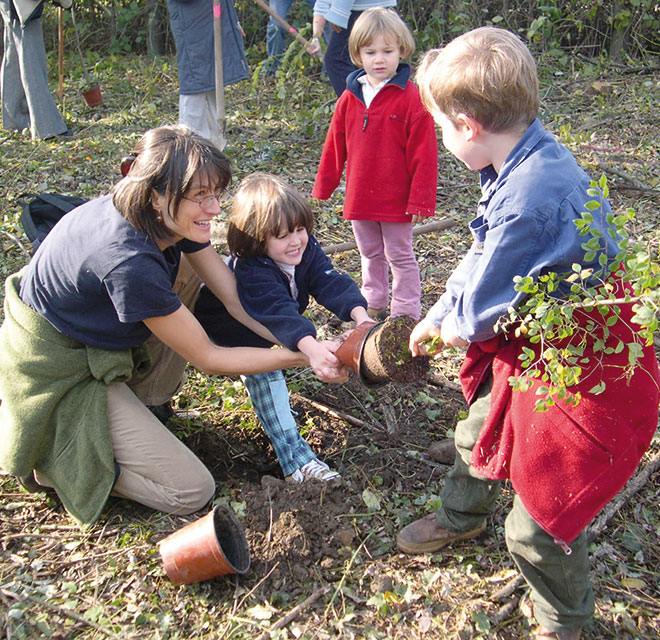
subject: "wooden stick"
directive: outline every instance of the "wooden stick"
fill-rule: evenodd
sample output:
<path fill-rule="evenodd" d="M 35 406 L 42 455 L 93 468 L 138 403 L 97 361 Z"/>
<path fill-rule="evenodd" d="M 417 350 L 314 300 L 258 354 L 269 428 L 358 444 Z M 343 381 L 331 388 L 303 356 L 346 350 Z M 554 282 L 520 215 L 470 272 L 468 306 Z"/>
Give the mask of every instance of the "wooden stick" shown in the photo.
<path fill-rule="evenodd" d="M 277 621 L 267 630 L 260 635 L 257 640 L 269 640 L 271 632 L 283 628 L 296 618 L 304 610 L 329 591 L 331 586 L 325 586 L 320 588 L 315 591 L 301 603 L 295 607 L 288 613 Z"/>
<path fill-rule="evenodd" d="M 215 83 L 215 89 L 217 120 L 219 140 L 215 141 L 221 150 L 226 146 L 226 121 L 224 91 L 223 66 L 222 41 L 222 13 L 221 0 L 213 0 L 213 18 L 214 40 Z"/>
<path fill-rule="evenodd" d="M 447 229 L 457 224 L 457 221 L 449 218 L 445 218 L 422 225 L 417 225 L 413 227 L 412 235 L 415 236 Z M 349 241 L 323 247 L 323 250 L 326 255 L 331 255 L 335 253 L 352 250 L 357 248 L 355 241 Z"/>
<path fill-rule="evenodd" d="M 64 75 L 63 54 L 63 7 L 58 7 L 58 63 L 58 94 L 61 99 L 63 96 L 63 79 Z"/>
<path fill-rule="evenodd" d="M 294 394 L 293 398 L 298 399 L 310 405 L 318 410 L 331 416 L 345 421 L 356 426 L 369 429 L 370 425 L 364 421 L 357 418 L 349 414 L 345 413 L 339 411 L 305 397 L 298 394 Z"/>
<path fill-rule="evenodd" d="M 310 44 L 308 40 L 303 37 L 300 33 L 269 6 L 262 0 L 255 0 L 256 3 L 270 15 L 291 35 L 295 38 L 300 40 L 306 49 L 309 44 Z M 322 53 L 320 53 L 318 57 L 322 57 Z"/>
<path fill-rule="evenodd" d="M 618 494 L 600 514 L 597 518 L 587 530 L 587 540 L 589 544 L 604 530 L 611 519 L 629 499 L 637 493 L 646 485 L 652 474 L 660 468 L 660 452 L 656 452 L 642 470 L 637 473 L 627 484 L 623 490 Z"/>

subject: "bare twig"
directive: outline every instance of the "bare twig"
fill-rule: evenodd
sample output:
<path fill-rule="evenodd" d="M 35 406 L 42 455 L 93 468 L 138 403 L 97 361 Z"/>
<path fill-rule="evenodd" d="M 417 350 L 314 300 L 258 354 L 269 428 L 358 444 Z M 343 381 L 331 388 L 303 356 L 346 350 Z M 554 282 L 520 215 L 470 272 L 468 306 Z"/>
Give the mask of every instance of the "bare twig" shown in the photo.
<path fill-rule="evenodd" d="M 269 640 L 271 632 L 283 628 L 296 618 L 303 611 L 319 599 L 319 598 L 328 593 L 331 587 L 327 585 L 316 590 L 307 598 L 288 613 L 277 621 L 267 630 L 260 635 L 257 640 Z"/>
<path fill-rule="evenodd" d="M 644 487 L 654 472 L 660 468 L 660 452 L 656 452 L 642 470 L 631 479 L 626 486 L 604 510 L 591 526 L 587 530 L 587 544 L 591 543 L 606 527 L 609 522 L 627 501 Z M 509 597 L 515 591 L 524 584 L 524 578 L 520 575 L 515 577 L 490 597 L 491 601 L 499 601 Z M 520 596 L 511 599 L 500 609 L 492 621 L 496 623 L 501 622 L 516 608 Z"/>
<path fill-rule="evenodd" d="M 367 429 L 373 429 L 372 425 L 367 422 L 348 414 L 332 408 L 298 394 L 294 394 L 292 398 L 299 400 L 308 404 L 320 411 L 326 414 L 354 425 L 360 427 Z M 372 419 L 377 426 L 382 430 L 386 430 L 381 423 L 371 416 Z"/>
<path fill-rule="evenodd" d="M 627 484 L 623 490 L 614 498 L 587 530 L 587 539 L 590 544 L 605 529 L 612 518 L 630 498 L 636 494 L 646 485 L 652 474 L 660 468 L 660 452 L 656 452 L 647 463 L 642 470 L 637 473 Z"/>
<path fill-rule="evenodd" d="M 412 233 L 413 236 L 444 230 L 449 228 L 457 224 L 455 220 L 448 218 L 444 218 L 439 220 L 422 225 L 414 226 Z M 354 241 L 348 241 L 332 245 L 322 247 L 324 252 L 328 255 L 351 250 L 358 248 Z"/>
<path fill-rule="evenodd" d="M 14 241 L 23 252 L 28 259 L 32 256 L 29 250 L 27 250 L 18 237 L 14 234 L 4 229 L 0 229 L 0 231 L 6 235 Z"/>
<path fill-rule="evenodd" d="M 452 382 L 446 379 L 440 375 L 434 372 L 430 372 L 427 377 L 427 382 L 435 386 L 446 388 L 449 390 L 462 394 L 462 390 L 459 384 Z"/>
<path fill-rule="evenodd" d="M 0 589 L 0 593 L 16 600 L 25 602 L 26 601 L 31 602 L 61 616 L 69 618 L 87 626 L 91 627 L 103 634 L 111 638 L 115 638 L 119 640 L 120 637 L 109 631 L 100 625 L 88 620 L 72 611 L 65 608 L 56 606 L 39 598 L 35 597 L 28 593 L 22 594 L 18 594 L 12 591 L 5 589 Z"/>

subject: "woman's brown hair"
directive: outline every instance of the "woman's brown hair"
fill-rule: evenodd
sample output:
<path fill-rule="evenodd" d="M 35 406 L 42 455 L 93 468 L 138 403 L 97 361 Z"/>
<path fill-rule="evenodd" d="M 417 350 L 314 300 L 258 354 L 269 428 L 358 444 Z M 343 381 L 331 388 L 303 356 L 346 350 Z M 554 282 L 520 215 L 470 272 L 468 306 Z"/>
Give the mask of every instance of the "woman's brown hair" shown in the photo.
<path fill-rule="evenodd" d="M 225 190 L 231 180 L 231 168 L 229 160 L 213 143 L 183 125 L 172 125 L 150 129 L 140 140 L 133 151 L 134 159 L 125 177 L 116 184 L 112 190 L 114 206 L 132 225 L 155 240 L 167 240 L 171 238 L 168 230 L 157 218 L 158 214 L 152 206 L 152 189 L 167 198 L 169 214 L 176 220 L 180 203 L 190 187 L 195 176 L 200 174 L 220 190 Z"/>

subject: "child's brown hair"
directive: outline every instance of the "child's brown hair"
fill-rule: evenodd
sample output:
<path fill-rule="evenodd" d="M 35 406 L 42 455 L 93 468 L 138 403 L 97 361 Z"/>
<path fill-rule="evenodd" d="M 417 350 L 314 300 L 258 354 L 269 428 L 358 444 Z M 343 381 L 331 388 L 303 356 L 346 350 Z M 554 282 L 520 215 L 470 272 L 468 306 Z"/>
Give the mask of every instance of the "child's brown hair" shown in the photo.
<path fill-rule="evenodd" d="M 529 50 L 519 38 L 507 30 L 493 27 L 481 27 L 459 36 L 443 48 L 427 52 L 421 62 L 416 77 L 423 103 L 432 115 L 437 109 L 457 125 L 456 115 L 463 113 L 474 118 L 489 132 L 500 132 L 523 126 L 529 126 L 537 116 L 539 107 L 539 90 L 536 64 Z"/>
<path fill-rule="evenodd" d="M 234 197 L 231 212 L 228 219 L 227 242 L 230 251 L 233 255 L 246 258 L 265 254 L 266 242 L 269 236 L 278 236 L 283 226 L 290 232 L 301 226 L 311 233 L 313 229 L 313 214 L 307 202 L 301 194 L 279 177 L 268 173 L 258 172 L 245 177 L 241 182 Z"/>
<path fill-rule="evenodd" d="M 356 66 L 361 67 L 360 48 L 371 44 L 377 36 L 382 35 L 387 42 L 398 45 L 400 52 L 400 58 L 404 59 L 412 56 L 415 50 L 415 41 L 407 25 L 393 9 L 381 8 L 373 8 L 365 11 L 356 20 L 350 33 L 348 45 L 351 59 Z"/>

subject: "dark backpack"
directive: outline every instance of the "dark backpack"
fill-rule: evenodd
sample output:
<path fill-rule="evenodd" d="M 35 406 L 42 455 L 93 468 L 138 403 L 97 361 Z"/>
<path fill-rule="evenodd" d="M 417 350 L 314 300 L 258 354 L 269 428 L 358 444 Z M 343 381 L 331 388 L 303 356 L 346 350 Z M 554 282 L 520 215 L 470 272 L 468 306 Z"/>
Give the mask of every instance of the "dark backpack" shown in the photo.
<path fill-rule="evenodd" d="M 76 207 L 84 204 L 87 200 L 77 196 L 70 196 L 58 194 L 45 193 L 43 194 L 24 194 L 20 199 L 33 198 L 24 205 L 20 220 L 26 234 L 33 246 L 34 252 L 46 236 L 59 220 L 67 213 Z"/>

